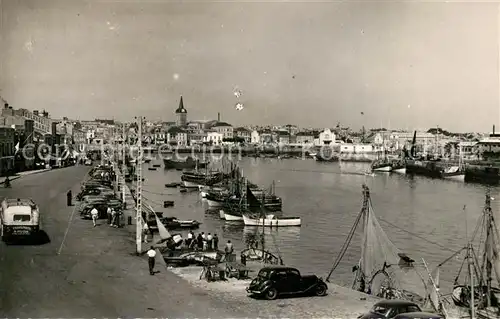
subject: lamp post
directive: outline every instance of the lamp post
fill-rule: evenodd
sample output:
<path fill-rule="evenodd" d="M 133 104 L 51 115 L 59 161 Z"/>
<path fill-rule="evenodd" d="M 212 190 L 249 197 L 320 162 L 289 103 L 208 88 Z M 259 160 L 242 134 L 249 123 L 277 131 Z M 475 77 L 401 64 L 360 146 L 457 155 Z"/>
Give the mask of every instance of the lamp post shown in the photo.
<path fill-rule="evenodd" d="M 137 177 L 137 181 L 136 196 L 137 200 L 136 211 L 136 246 L 137 250 L 136 252 L 138 255 L 142 253 L 142 174 L 142 150 L 142 124 L 143 118 L 138 116 L 137 120 L 138 126 L 138 138 L 137 142 L 138 150 L 138 156 L 136 161 Z"/>

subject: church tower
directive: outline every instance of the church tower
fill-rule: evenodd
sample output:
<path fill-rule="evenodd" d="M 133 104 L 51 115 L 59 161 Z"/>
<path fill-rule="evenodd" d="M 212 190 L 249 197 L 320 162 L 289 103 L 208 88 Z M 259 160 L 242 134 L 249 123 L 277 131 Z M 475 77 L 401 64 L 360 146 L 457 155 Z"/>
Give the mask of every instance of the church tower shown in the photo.
<path fill-rule="evenodd" d="M 181 95 L 180 99 L 179 106 L 175 112 L 176 114 L 176 125 L 179 126 L 183 126 L 187 124 L 187 111 L 184 107 L 183 102 L 183 98 Z"/>

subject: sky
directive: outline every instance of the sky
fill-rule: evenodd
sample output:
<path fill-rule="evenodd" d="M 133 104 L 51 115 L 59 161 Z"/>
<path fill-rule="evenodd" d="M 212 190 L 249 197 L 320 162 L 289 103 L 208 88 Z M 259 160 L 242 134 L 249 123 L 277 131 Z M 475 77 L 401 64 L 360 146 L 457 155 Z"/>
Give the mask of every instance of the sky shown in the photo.
<path fill-rule="evenodd" d="M 500 127 L 499 49 L 499 10 L 494 3 L 423 2 L 389 1 L 359 2 L 181 1 L 106 1 L 0 0 L 0 95 L 16 108 L 45 109 L 56 119 L 65 116 L 78 119 L 111 118 L 127 121 L 141 115 L 151 120 L 172 120 L 182 94 L 189 120 L 215 119 L 219 111 L 222 119 L 236 126 L 254 124 L 295 124 L 301 127 L 332 127 L 338 124 L 357 129 L 363 126 L 410 129 L 439 127 L 455 132 L 490 131 L 493 123 Z M 236 103 L 243 103 L 244 109 L 237 110 Z M 242 93 L 238 98 L 233 94 L 236 89 Z"/>

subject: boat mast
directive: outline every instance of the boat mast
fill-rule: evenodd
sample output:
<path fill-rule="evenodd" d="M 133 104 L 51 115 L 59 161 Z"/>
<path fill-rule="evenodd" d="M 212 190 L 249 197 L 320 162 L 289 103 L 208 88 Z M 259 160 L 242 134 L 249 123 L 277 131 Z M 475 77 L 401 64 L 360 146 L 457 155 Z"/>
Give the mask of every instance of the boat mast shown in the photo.
<path fill-rule="evenodd" d="M 470 292 L 471 290 L 470 297 L 470 313 L 471 319 L 475 319 L 475 308 L 474 301 L 475 303 L 474 297 L 475 293 L 474 292 L 474 276 L 473 267 L 472 248 L 471 243 L 469 243 L 468 246 L 468 254 L 467 252 L 469 268 L 470 282 Z"/>

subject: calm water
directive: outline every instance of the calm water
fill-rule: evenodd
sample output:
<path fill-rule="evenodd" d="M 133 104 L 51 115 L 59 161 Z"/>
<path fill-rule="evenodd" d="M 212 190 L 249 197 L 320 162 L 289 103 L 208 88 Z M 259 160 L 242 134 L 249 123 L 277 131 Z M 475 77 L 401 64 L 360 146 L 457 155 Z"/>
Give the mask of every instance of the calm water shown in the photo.
<path fill-rule="evenodd" d="M 245 175 L 253 182 L 265 188 L 275 182 L 276 194 L 283 198 L 283 214 L 287 216 L 301 216 L 303 226 L 299 228 L 266 229 L 266 246 L 275 253 L 279 249 L 286 264 L 297 267 L 304 272 L 326 276 L 360 210 L 362 203 L 361 185 L 365 183 L 370 188 L 374 211 L 388 236 L 400 250 L 416 260 L 423 257 L 432 268 L 466 244 L 466 228 L 471 233 L 479 218 L 484 202 L 485 186 L 417 177 L 411 178 L 405 175 L 380 173 L 372 177 L 363 174 L 369 169 L 369 164 L 357 163 L 319 163 L 313 160 L 244 158 L 239 163 Z M 186 219 L 195 219 L 203 223 L 199 230 L 219 234 L 223 245 L 227 239 L 232 240 L 237 248 L 244 248 L 244 236 L 256 229 L 228 223 L 219 219 L 218 213 L 206 211 L 206 205 L 197 191 L 180 194 L 179 189 L 163 187 L 165 183 L 180 181 L 181 172 L 174 170 L 164 171 L 162 167 L 155 171 L 147 170 L 154 164 L 161 164 L 160 160 L 154 160 L 149 164 L 144 164 L 144 196 L 149 204 L 166 215 Z M 351 269 L 360 259 L 360 228 L 341 264 L 331 277 L 334 282 L 349 286 L 352 279 Z M 454 258 L 446 265 L 441 273 L 442 284 L 445 289 L 450 286 L 458 272 L 462 259 Z M 500 191 L 496 188 L 491 192 L 498 200 L 493 202 L 493 210 L 499 209 Z M 162 208 L 163 200 L 175 200 L 175 208 Z"/>

